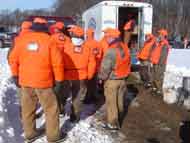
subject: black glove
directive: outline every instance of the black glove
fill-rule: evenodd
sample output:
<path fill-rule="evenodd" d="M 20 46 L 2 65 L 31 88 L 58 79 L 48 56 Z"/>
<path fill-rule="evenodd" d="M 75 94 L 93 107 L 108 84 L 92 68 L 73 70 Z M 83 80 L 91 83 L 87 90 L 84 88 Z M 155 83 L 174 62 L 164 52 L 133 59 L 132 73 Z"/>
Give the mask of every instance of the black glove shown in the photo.
<path fill-rule="evenodd" d="M 18 76 L 13 76 L 12 79 L 14 84 L 19 88 L 20 88 Z"/>
<path fill-rule="evenodd" d="M 54 90 L 56 94 L 61 92 L 61 91 L 63 87 L 63 81 L 55 81 L 55 83 Z"/>

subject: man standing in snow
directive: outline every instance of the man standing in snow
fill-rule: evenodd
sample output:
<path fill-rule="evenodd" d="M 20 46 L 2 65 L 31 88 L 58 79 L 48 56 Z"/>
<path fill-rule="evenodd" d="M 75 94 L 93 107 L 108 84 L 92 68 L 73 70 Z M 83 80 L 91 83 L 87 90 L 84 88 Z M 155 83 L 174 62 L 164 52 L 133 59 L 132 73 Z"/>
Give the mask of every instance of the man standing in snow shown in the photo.
<path fill-rule="evenodd" d="M 66 42 L 70 42 L 70 38 L 68 37 L 62 32 L 64 28 L 64 23 L 62 22 L 56 22 L 56 23 L 50 26 L 51 40 L 56 43 L 56 47 L 61 51 L 62 54 L 64 51 L 64 46 Z M 63 115 L 64 113 L 64 106 L 66 102 L 66 99 L 64 95 L 63 84 L 61 87 L 61 85 L 59 86 L 55 86 L 54 90 L 58 100 L 58 102 L 60 113 L 61 114 Z"/>
<path fill-rule="evenodd" d="M 24 21 L 21 25 L 21 28 L 19 33 L 13 40 L 13 44 L 11 48 L 9 50 L 7 56 L 8 62 L 9 60 L 9 56 L 14 46 L 14 43 L 19 39 L 20 35 L 21 37 L 25 34 L 31 31 L 32 22 L 28 21 Z M 20 98 L 21 94 L 20 87 L 18 84 L 16 85 L 17 87 L 17 93 L 19 100 L 20 103 L 21 96 Z M 20 106 L 20 118 L 22 118 L 21 111 L 22 110 Z M 14 81 L 18 79 L 17 78 L 13 78 Z M 14 82 L 17 83 L 18 83 L 19 82 Z"/>
<path fill-rule="evenodd" d="M 76 25 L 72 27 L 69 30 L 71 37 L 71 42 L 67 42 L 64 47 L 64 51 L 63 56 L 65 76 L 63 77 L 65 78 L 64 85 L 64 89 L 65 97 L 70 97 L 68 96 L 72 95 L 72 112 L 70 118 L 71 122 L 78 122 L 80 119 L 80 114 L 82 110 L 83 104 L 87 91 L 87 80 L 91 80 L 93 77 L 95 73 L 96 69 L 96 60 L 94 55 L 91 51 L 89 45 L 84 42 L 84 30 L 80 27 Z"/>
<path fill-rule="evenodd" d="M 101 61 L 101 54 L 102 54 L 100 49 L 99 42 L 95 40 L 94 35 L 94 31 L 95 33 L 94 29 L 90 28 L 86 31 L 86 39 L 85 44 L 88 45 L 89 48 L 91 48 L 91 51 L 94 55 L 96 60 L 96 71 L 95 75 L 92 79 L 88 81 L 88 83 L 87 88 L 88 86 L 87 94 L 85 99 L 85 103 L 87 103 L 87 104 L 92 102 L 96 102 L 97 98 L 97 93 L 96 91 L 98 90 L 97 85 L 97 74 L 99 70 Z"/>
<path fill-rule="evenodd" d="M 141 79 L 143 82 L 145 87 L 147 87 L 147 88 L 151 86 L 151 67 L 150 58 L 152 50 L 155 48 L 156 44 L 156 37 L 152 34 L 146 34 L 146 40 L 143 47 L 140 50 L 137 55 L 138 60 L 141 62 L 141 66 L 140 73 Z"/>
<path fill-rule="evenodd" d="M 59 129 L 59 110 L 57 100 L 52 88 L 55 83 L 60 84 L 63 80 L 64 70 L 63 63 L 61 54 L 60 49 L 56 48 L 56 44 L 50 40 L 50 36 L 46 33 L 47 31 L 47 20 L 40 18 L 35 18 L 32 27 L 32 31 L 25 34 L 17 39 L 11 52 L 9 58 L 9 62 L 12 74 L 16 80 L 14 81 L 19 81 L 19 85 L 21 86 L 21 95 L 22 119 L 25 138 L 28 143 L 32 142 L 41 136 L 42 134 L 36 127 L 35 117 L 35 113 L 38 101 L 39 101 L 44 111 L 46 120 L 46 129 L 47 139 L 49 143 L 56 143 L 62 140 Z"/>
<path fill-rule="evenodd" d="M 120 128 L 122 123 L 124 112 L 124 96 L 127 91 L 127 89 L 126 80 L 130 73 L 131 64 L 130 61 L 130 55 L 129 50 L 126 44 L 123 43 L 120 39 L 120 31 L 116 29 L 109 28 L 105 30 L 104 29 L 105 37 L 105 38 L 109 45 L 109 47 L 106 52 L 104 56 L 102 61 L 99 75 L 99 79 L 105 82 L 104 87 L 104 93 L 106 100 L 107 121 L 107 123 L 105 127 L 109 130 L 116 130 Z"/>
<path fill-rule="evenodd" d="M 162 95 L 162 89 L 164 74 L 166 66 L 166 65 L 168 54 L 170 47 L 169 43 L 167 39 L 168 34 L 167 30 L 163 29 L 162 29 L 158 31 L 159 34 L 156 46 L 154 49 L 151 54 L 151 62 L 153 65 L 153 69 L 152 73 L 153 79 L 153 83 L 154 91 L 155 89 L 157 95 Z"/>

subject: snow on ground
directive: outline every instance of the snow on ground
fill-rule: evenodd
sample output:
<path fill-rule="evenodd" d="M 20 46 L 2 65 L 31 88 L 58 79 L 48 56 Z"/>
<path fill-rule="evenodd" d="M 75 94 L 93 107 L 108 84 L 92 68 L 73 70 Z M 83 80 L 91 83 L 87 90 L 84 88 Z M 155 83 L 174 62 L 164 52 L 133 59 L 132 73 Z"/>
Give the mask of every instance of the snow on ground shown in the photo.
<path fill-rule="evenodd" d="M 11 80 L 9 67 L 6 59 L 7 55 L 8 49 L 0 49 L 0 143 L 22 143 L 24 142 L 22 126 L 20 121 L 19 112 L 19 101 L 17 95 L 17 91 L 16 87 Z M 66 133 L 67 133 L 66 139 L 63 143 L 115 143 L 115 142 L 119 143 L 121 138 L 117 139 L 117 137 L 125 137 L 120 133 L 116 138 L 115 133 L 109 132 L 105 130 L 101 127 L 101 123 L 96 117 L 96 115 L 90 116 L 89 116 L 91 113 L 96 111 L 96 106 L 94 105 L 89 105 L 84 108 L 85 109 L 82 115 L 80 116 L 84 119 L 77 124 L 75 124 L 75 125 L 69 122 L 68 117 L 61 118 L 60 122 L 61 122 L 60 126 L 62 131 Z M 45 121 L 43 115 L 42 118 L 37 121 L 37 125 L 38 127 L 43 125 Z M 33 142 L 36 143 L 45 143 L 47 142 L 45 137 Z"/>
<path fill-rule="evenodd" d="M 12 82 L 10 78 L 10 72 L 9 67 L 7 63 L 7 55 L 8 49 L 1 49 L 0 52 L 0 143 L 22 143 L 23 141 L 22 133 L 22 129 L 19 117 L 19 107 L 18 100 L 16 96 L 16 88 L 14 84 Z"/>
<path fill-rule="evenodd" d="M 167 66 L 164 79 L 164 83 L 163 87 L 164 93 L 164 100 L 165 102 L 170 104 L 178 102 L 179 97 L 181 96 L 181 92 L 183 85 L 183 77 L 189 77 L 190 75 L 190 65 L 188 61 L 190 60 L 190 50 L 178 49 L 172 49 L 169 55 L 168 60 Z"/>
<path fill-rule="evenodd" d="M 0 52 L 0 83 L 2 80 L 6 80 L 10 75 L 10 72 L 8 64 L 6 58 L 7 60 L 7 56 L 8 48 L 4 48 L 6 49 L 1 49 Z"/>

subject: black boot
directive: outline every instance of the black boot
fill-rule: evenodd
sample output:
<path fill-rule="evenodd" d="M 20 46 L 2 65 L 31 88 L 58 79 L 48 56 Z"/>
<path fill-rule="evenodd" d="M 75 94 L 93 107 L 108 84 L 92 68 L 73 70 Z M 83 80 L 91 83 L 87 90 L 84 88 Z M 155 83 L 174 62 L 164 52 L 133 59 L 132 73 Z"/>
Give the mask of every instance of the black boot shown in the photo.
<path fill-rule="evenodd" d="M 45 129 L 39 129 L 39 131 L 38 129 L 34 135 L 30 137 L 25 139 L 26 143 L 31 143 L 40 138 L 44 136 L 45 136 Z"/>

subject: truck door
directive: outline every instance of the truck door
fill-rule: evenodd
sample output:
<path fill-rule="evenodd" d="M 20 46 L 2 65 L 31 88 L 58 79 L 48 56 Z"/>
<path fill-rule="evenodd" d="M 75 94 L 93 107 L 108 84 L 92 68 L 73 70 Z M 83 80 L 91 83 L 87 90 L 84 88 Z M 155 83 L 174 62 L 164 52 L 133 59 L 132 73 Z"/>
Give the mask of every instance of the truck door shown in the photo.
<path fill-rule="evenodd" d="M 144 36 L 143 32 L 144 34 L 143 29 L 143 24 L 144 26 L 143 21 L 144 23 L 143 18 L 143 9 L 144 8 L 140 7 L 138 9 L 138 46 L 137 50 L 139 50 L 143 45 L 144 41 L 144 37 L 143 34 Z"/>

